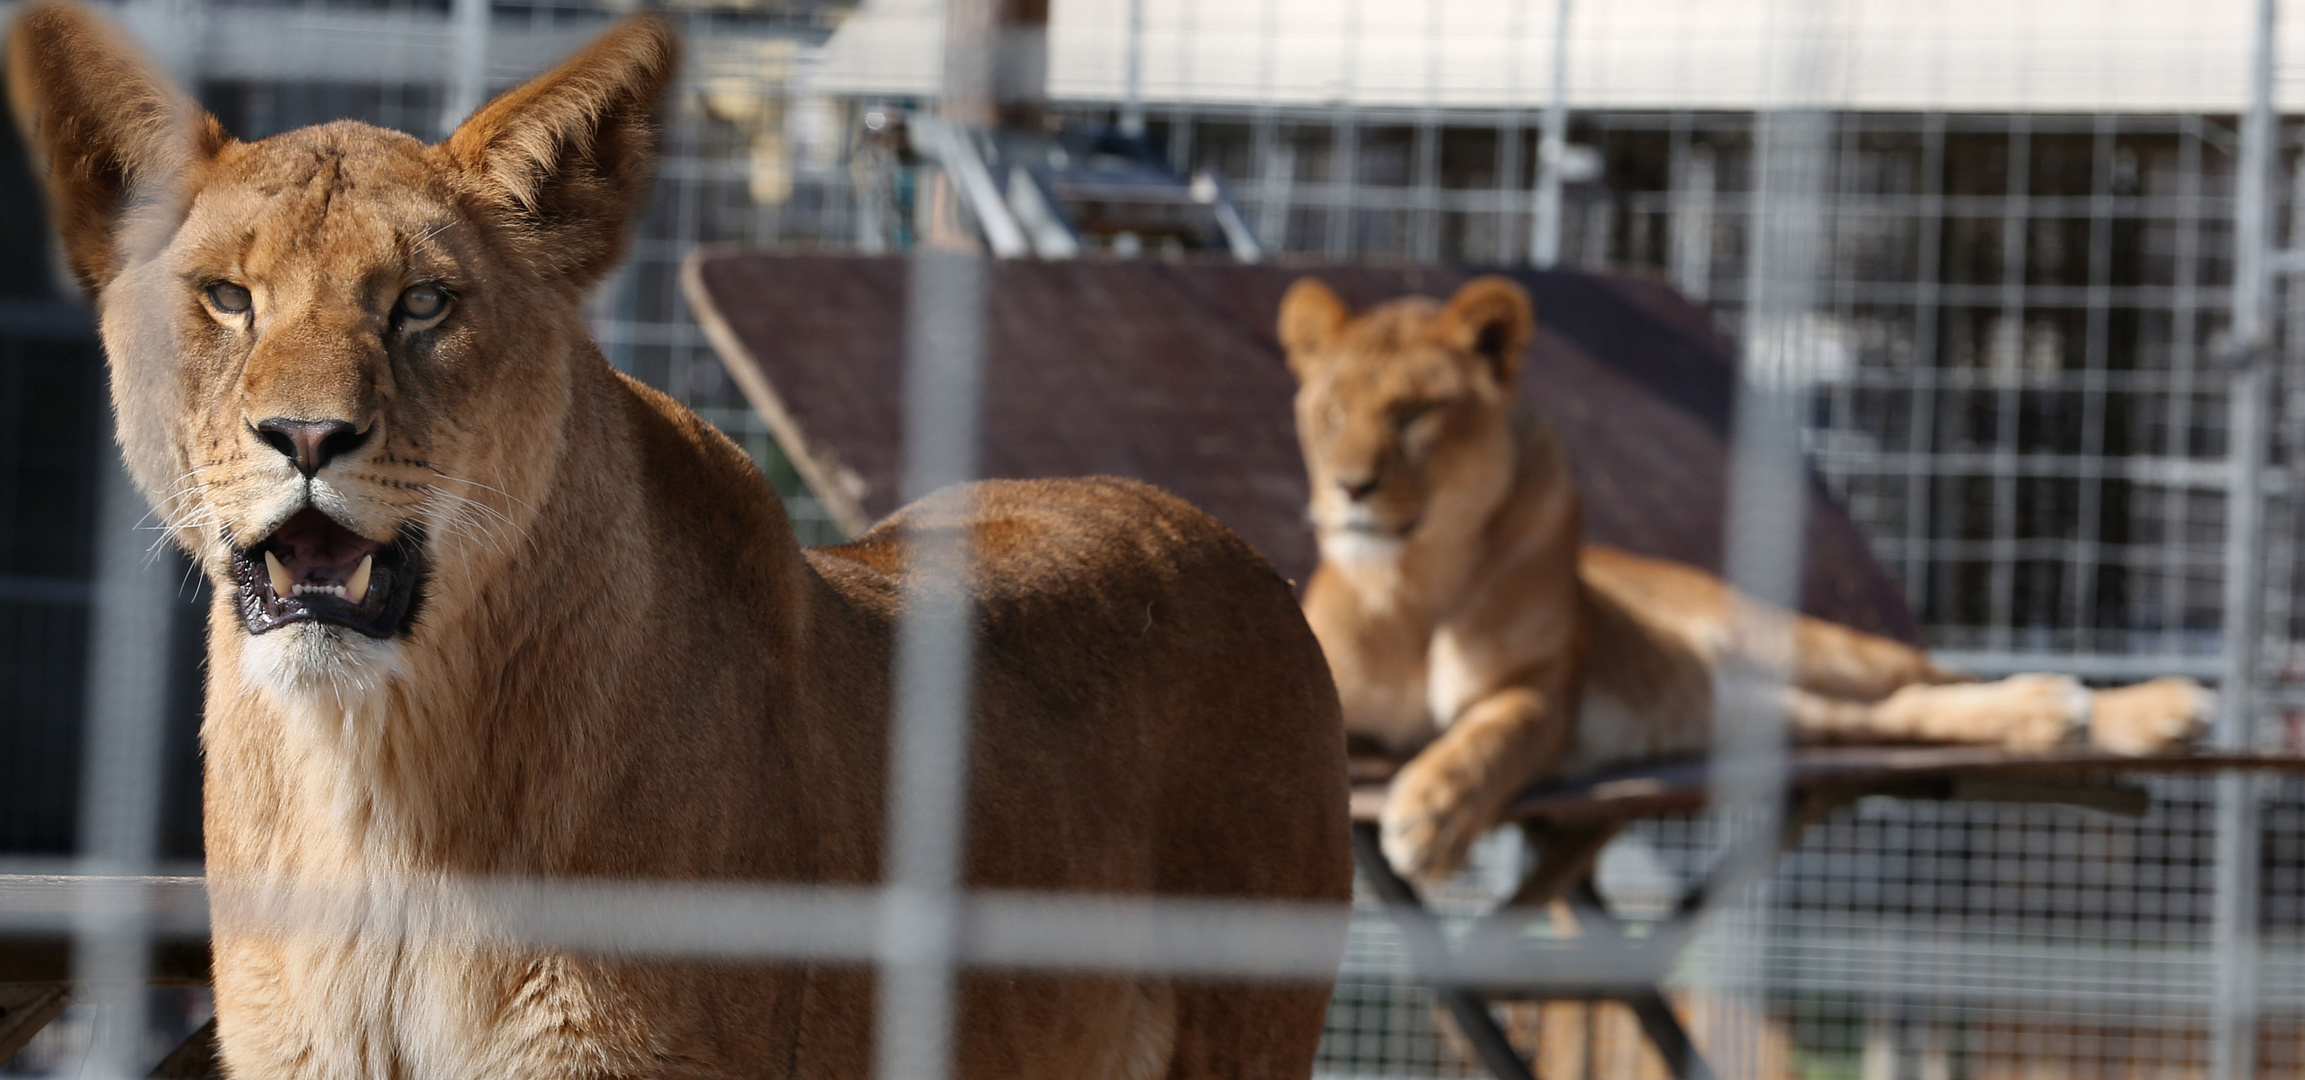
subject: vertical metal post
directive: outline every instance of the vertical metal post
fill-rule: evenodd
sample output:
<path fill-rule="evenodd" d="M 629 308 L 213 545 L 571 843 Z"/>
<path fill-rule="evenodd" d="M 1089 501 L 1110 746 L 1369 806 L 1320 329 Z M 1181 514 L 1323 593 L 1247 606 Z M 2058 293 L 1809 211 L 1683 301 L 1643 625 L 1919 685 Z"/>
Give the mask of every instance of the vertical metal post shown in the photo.
<path fill-rule="evenodd" d="M 151 873 L 156 851 L 167 668 L 175 579 L 167 560 L 154 557 L 138 524 L 146 517 L 145 500 L 122 469 L 108 461 L 100 469 L 95 594 L 86 680 L 87 707 L 80 810 L 80 873 L 87 876 L 87 895 L 76 914 L 72 958 L 77 1000 L 96 1007 L 94 1034 L 82 1075 L 93 1080 L 118 1080 L 141 1075 L 146 1013 L 143 986 L 151 940 L 143 877 Z"/>
<path fill-rule="evenodd" d="M 1530 251 L 1530 264 L 1540 268 L 1551 268 L 1559 263 L 1562 226 L 1562 174 L 1567 144 L 1566 71 L 1571 0 L 1556 0 L 1549 96 L 1542 123 Z"/>
<path fill-rule="evenodd" d="M 1355 255 L 1359 240 L 1360 117 L 1358 110 L 1357 59 L 1361 44 L 1360 0 L 1341 0 L 1340 17 L 1344 45 L 1337 98 L 1340 106 L 1333 112 L 1331 164 L 1327 197 L 1323 201 L 1330 207 L 1324 253 L 1337 260 Z M 1273 35 L 1269 31 L 1265 37 L 1259 100 L 1270 102 L 1272 94 Z M 1279 246 L 1286 239 L 1267 236 L 1267 242 Z M 1268 2 L 1267 15 L 1269 21 L 1276 6 Z"/>
<path fill-rule="evenodd" d="M 444 138 L 487 99 L 487 74 L 491 5 L 490 0 L 452 0 L 450 27 L 451 31 L 450 69 L 440 122 L 440 134 Z"/>
<path fill-rule="evenodd" d="M 1141 138 L 1145 131 L 1145 112 L 1143 103 L 1142 72 L 1144 41 L 1144 0 L 1128 0 L 1125 56 L 1124 61 L 1124 97 L 1118 125 L 1121 134 L 1130 138 Z"/>
<path fill-rule="evenodd" d="M 958 530 L 925 528 L 906 534 L 908 572 L 896 644 L 895 696 L 890 739 L 889 815 L 884 856 L 884 901 L 876 1024 L 877 1075 L 882 1080 L 938 1080 L 948 1074 L 953 1030 L 958 906 L 967 800 L 972 614 L 966 587 L 969 538 Z M 904 494 L 909 501 L 971 477 L 976 457 L 985 274 L 981 255 L 921 247 L 912 258 L 907 323 Z"/>
<path fill-rule="evenodd" d="M 1516 230 L 1513 226 L 1524 205 L 1521 197 L 1522 135 L 1524 128 L 1521 61 L 1526 34 L 1526 5 L 1509 5 L 1504 35 L 1506 46 L 1505 82 L 1501 96 L 1504 105 L 1497 122 L 1496 189 L 1494 193 L 1494 229 L 1485 231 L 1493 239 L 1493 252 L 1467 252 L 1467 258 L 1508 264 L 1515 259 Z"/>
<path fill-rule="evenodd" d="M 1677 183 L 1672 198 L 1670 246 L 1674 284 L 1691 300 L 1702 305 L 1710 300 L 1717 183 L 1714 154 L 1708 146 L 1684 146 L 1676 161 Z"/>
<path fill-rule="evenodd" d="M 2261 608 L 2262 475 L 2266 445 L 2264 402 L 2271 350 L 2271 298 L 2272 189 L 2276 147 L 2272 94 L 2276 0 L 2257 0 L 2248 107 L 2243 123 L 2234 212 L 2235 264 L 2232 367 L 2228 406 L 2229 466 L 2223 600 L 2224 661 L 2215 737 L 2220 746 L 2237 751 L 2252 746 Z M 2228 773 L 2218 781 L 2213 939 L 2216 975 L 2212 1006 L 2211 1075 L 2219 1080 L 2243 1080 L 2256 1074 L 2259 826 L 2253 777 Z"/>
<path fill-rule="evenodd" d="M 85 897 L 73 915 L 72 974 L 77 1002 L 95 1007 L 91 1044 L 79 1074 L 87 1080 L 128 1080 L 150 1065 L 141 1055 L 148 1022 L 145 986 L 151 942 L 146 876 L 153 872 L 158 850 L 169 654 L 179 581 L 165 539 L 140 528 L 150 517 L 144 494 L 107 447 L 96 470 L 98 491 L 81 768 L 77 867 Z M 125 10 L 141 39 L 156 43 L 156 55 L 179 85 L 194 83 L 199 75 L 193 5 L 182 0 L 157 0 Z M 174 137 L 190 139 L 189 115 L 174 116 Z M 140 330 L 150 340 L 169 340 L 172 332 L 163 325 Z M 154 186 L 181 184 L 183 177 L 168 177 Z M 173 198 L 175 193 L 151 191 L 144 194 Z"/>
<path fill-rule="evenodd" d="M 1712 996 L 1718 1011 L 1712 1063 L 1724 1078 L 1763 1076 L 1765 1052 L 1758 1039 L 1764 1009 L 1770 916 L 1764 881 L 1780 841 L 1786 771 L 1786 726 L 1781 699 L 1793 658 L 1791 611 L 1799 605 L 1808 492 L 1800 435 L 1804 405 L 1816 363 L 1818 287 L 1830 193 L 1826 181 L 1833 122 L 1822 104 L 1828 28 L 1813 4 L 1778 4 L 1771 20 L 1780 30 L 1768 96 L 1756 118 L 1752 210 L 1748 226 L 1743 356 L 1735 406 L 1724 559 L 1727 580 L 1746 598 L 1735 606 L 1733 637 L 1743 643 L 1717 674 L 1712 767 L 1714 811 L 1728 843 L 1720 864 L 1724 907 L 1716 924 L 1719 963 Z"/>
<path fill-rule="evenodd" d="M 878 1080 L 940 1080 L 950 1074 L 956 1009 L 958 924 L 967 805 L 973 614 L 967 590 L 969 537 L 960 530 L 924 522 L 904 536 L 908 565 L 895 644 L 894 696 L 889 745 L 889 790 L 876 1000 L 875 1067 Z M 912 254 L 907 302 L 903 496 L 908 502 L 974 477 L 977 459 L 986 268 L 973 237 L 931 234 Z M 1001 0 L 948 0 L 942 114 L 955 123 L 988 122 L 997 98 Z"/>

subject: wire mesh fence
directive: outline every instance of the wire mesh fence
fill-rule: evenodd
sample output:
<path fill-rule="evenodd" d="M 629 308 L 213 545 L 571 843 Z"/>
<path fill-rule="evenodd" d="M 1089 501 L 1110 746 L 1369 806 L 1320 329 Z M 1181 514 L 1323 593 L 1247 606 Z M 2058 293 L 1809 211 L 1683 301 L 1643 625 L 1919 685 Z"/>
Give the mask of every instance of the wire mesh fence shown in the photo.
<path fill-rule="evenodd" d="M 945 3 L 865 2 L 672 7 L 691 54 L 664 112 L 664 160 L 628 259 L 591 299 L 592 326 L 611 363 L 687 405 L 747 448 L 780 492 L 803 544 L 843 537 L 715 353 L 681 289 L 681 265 L 701 243 L 915 255 L 911 370 L 959 381 L 924 388 L 907 420 L 955 422 L 944 447 L 915 441 L 916 495 L 967 474 L 983 259 L 1001 247 L 987 213 L 1014 213 L 1020 257 L 1057 253 L 1015 187 L 956 216 L 979 251 L 938 261 L 939 195 L 969 160 L 1036 163 L 1082 257 L 1517 265 L 1545 252 L 1562 267 L 1671 282 L 1748 361 L 1781 340 L 1777 457 L 1757 466 L 1762 491 L 1799 489 L 1796 449 L 1856 521 L 1950 665 L 1983 674 L 2058 670 L 2098 681 L 2231 672 L 2236 581 L 2263 610 L 2253 706 L 2228 745 L 2305 750 L 2295 473 L 2305 343 L 2288 250 L 2305 249 L 2299 127 L 2247 125 L 2252 47 L 2274 47 L 2273 103 L 2292 104 L 2301 11 L 2260 32 L 2248 3 L 2176 12 L 2061 2 L 1917 5 L 1432 0 L 1421 5 L 1062 0 L 1041 13 L 1045 96 L 1030 142 L 959 149 L 936 115 L 956 75 Z M 1869 798 L 1816 826 L 1743 906 L 1699 938 L 1670 981 L 1705 1043 L 1758 1016 L 1728 1075 L 1923 1077 L 2305 1074 L 2305 792 L 2297 784 L 2158 779 L 2148 815 Z M 1 836 L 31 871 L 129 872 L 197 857 L 190 726 L 198 687 L 188 584 L 172 644 L 105 636 L 102 594 L 108 440 L 90 339 L 41 282 L 0 282 L 0 482 L 8 483 L 0 605 L 8 716 L 0 726 Z M 476 101 L 530 75 L 604 25 L 609 8 L 482 3 L 135 3 L 111 9 L 240 138 L 348 116 L 438 139 Z M 626 898 L 581 895 L 512 931 L 516 939 L 880 963 L 889 989 L 881 1003 L 886 1075 L 934 1076 L 945 1056 L 953 970 L 986 958 L 1025 962 L 956 928 L 950 836 L 930 836 L 890 888 L 823 912 L 823 897 L 708 896 L 601 931 Z M 1477 1076 L 1462 1037 L 1412 973 L 1412 945 L 1371 895 L 1357 900 L 1317 1069 L 1333 1077 Z M 1661 929 L 1731 836 L 1718 815 L 1637 825 L 1600 857 L 1599 898 L 1632 941 Z M 33 1076 L 137 1073 L 206 1016 L 198 990 L 145 995 L 142 1041 L 77 1006 L 0 1071 Z M 1544 1076 L 1662 1075 L 1622 1005 L 1554 1002 L 1508 1010 Z M 1263 926 L 1259 912 L 1188 910 L 1174 933 L 1118 947 L 1159 912 L 1091 911 L 1071 941 L 1095 967 L 1201 962 L 1238 977 L 1214 942 Z M 1444 935 L 1468 935 L 1530 855 L 1518 836 L 1497 835 L 1434 901 Z M 913 640 L 900 703 L 957 702 L 950 628 Z M 2235 470 L 2236 369 L 2269 373 L 2261 469 Z M 82 743 L 106 706 L 80 685 L 142 691 L 120 714 L 167 718 L 167 728 Z M 86 942 L 140 942 L 160 928 L 89 907 L 77 917 Z M 907 792 L 932 792 L 953 752 L 932 739 L 898 767 Z M 2258 229 L 2241 229 L 2251 144 L 2267 157 Z M 2253 336 L 2236 306 L 2274 280 L 2271 332 Z M 1179 211 L 1112 193 L 1149 176 L 1182 192 Z M 1566 907 L 1519 930 L 1526 941 L 1566 939 L 1577 916 Z M 2236 505 L 2263 497 L 2262 531 L 2230 536 Z M 954 822 L 933 799 L 904 819 L 933 835 Z M 1766 596 L 1785 568 L 1733 569 L 1731 578 Z M 17 930 L 71 922 L 26 900 Z M 79 808 L 133 809 L 121 833 Z M 904 713 L 949 740 L 960 719 Z M 1543 132 L 1554 94 L 1565 108 L 1559 140 Z M 507 910 L 549 910 L 549 887 Z M 105 761 L 139 747 L 166 764 Z"/>

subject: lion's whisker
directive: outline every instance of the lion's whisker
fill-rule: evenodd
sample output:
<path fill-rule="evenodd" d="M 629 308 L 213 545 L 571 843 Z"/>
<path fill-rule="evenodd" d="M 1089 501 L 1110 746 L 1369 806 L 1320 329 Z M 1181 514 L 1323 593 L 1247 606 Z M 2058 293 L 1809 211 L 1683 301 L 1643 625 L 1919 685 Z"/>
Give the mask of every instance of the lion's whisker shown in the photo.
<path fill-rule="evenodd" d="M 431 469 L 435 474 L 443 479 L 466 484 L 500 495 L 528 510 L 533 514 L 537 508 L 502 488 L 465 478 L 454 476 L 437 469 Z"/>
<path fill-rule="evenodd" d="M 508 556 L 512 553 L 509 546 L 511 537 L 505 536 L 506 530 L 517 536 L 533 550 L 536 546 L 534 539 L 520 524 L 496 508 L 479 501 L 447 491 L 435 485 L 428 490 L 454 505 L 454 511 L 446 517 L 463 517 L 471 527 L 483 531 L 496 541 L 490 548 L 498 554 Z"/>

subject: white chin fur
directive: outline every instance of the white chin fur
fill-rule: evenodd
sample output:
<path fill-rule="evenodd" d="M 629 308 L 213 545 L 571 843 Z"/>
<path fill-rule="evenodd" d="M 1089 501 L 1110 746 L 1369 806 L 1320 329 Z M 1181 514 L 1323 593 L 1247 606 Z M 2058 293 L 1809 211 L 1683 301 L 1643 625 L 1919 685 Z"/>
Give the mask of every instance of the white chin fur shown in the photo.
<path fill-rule="evenodd" d="M 1362 531 L 1340 530 L 1321 533 L 1318 545 L 1324 559 L 1338 563 L 1392 563 L 1399 561 L 1406 544 L 1402 539 Z"/>
<path fill-rule="evenodd" d="M 400 670 L 401 648 L 397 641 L 376 639 L 343 627 L 314 622 L 292 624 L 247 639 L 239 657 L 243 683 L 274 698 L 278 705 L 294 709 L 305 708 L 348 709 L 381 693 Z"/>

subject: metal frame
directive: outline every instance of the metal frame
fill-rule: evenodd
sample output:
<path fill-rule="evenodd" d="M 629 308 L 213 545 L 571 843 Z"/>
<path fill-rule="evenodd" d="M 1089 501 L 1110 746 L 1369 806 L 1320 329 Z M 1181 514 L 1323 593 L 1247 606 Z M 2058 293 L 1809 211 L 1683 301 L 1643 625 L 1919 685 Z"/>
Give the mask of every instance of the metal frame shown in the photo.
<path fill-rule="evenodd" d="M 1615 782 L 1642 778 L 1660 802 L 1595 800 L 1605 785 L 1585 782 L 1534 793 L 1522 801 L 1527 815 L 1519 818 L 1539 856 L 1521 867 L 1504 900 L 1487 913 L 1471 917 L 1463 947 L 1451 947 L 1435 911 L 1415 886 L 1393 871 L 1381 848 L 1378 823 L 1364 819 L 1354 823 L 1355 865 L 1405 942 L 1412 971 L 1445 1007 L 1488 1072 L 1499 1080 L 1535 1080 L 1531 1065 L 1520 1058 L 1489 1006 L 1493 1000 L 1618 1001 L 1628 1005 L 1647 1039 L 1676 1080 L 1711 1080 L 1722 1074 L 1701 1054 L 1664 997 L 1662 985 L 1708 921 L 1733 916 L 1754 871 L 1800 846 L 1806 832 L 1858 800 L 1875 797 L 1938 802 L 1967 801 L 2064 806 L 2134 818 L 2144 816 L 2152 802 L 2145 788 L 2103 780 L 2178 768 L 2216 770 L 2220 780 L 2248 787 L 2263 770 L 2305 773 L 2305 758 L 2228 756 L 2187 763 L 2146 759 L 2078 761 L 2008 755 L 1991 762 L 1989 752 L 1965 767 L 1914 765 L 1873 770 L 1863 778 L 1835 780 L 1812 773 L 1788 780 L 1778 830 L 1759 847 L 1723 846 L 1704 874 L 1678 893 L 1661 919 L 1642 921 L 1642 933 L 1629 934 L 1631 923 L 1612 912 L 1595 883 L 1595 857 L 1633 821 L 1685 809 L 1674 785 L 1689 781 L 1668 771 L 1615 777 Z M 1494 964 L 1467 972 L 1466 957 L 1473 948 L 1510 950 L 1528 924 L 1558 900 L 1576 920 L 1576 938 L 1523 956 L 1522 976 L 1500 975 Z"/>

